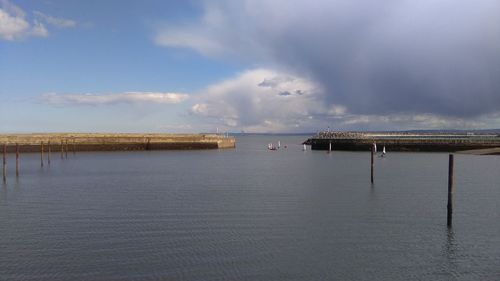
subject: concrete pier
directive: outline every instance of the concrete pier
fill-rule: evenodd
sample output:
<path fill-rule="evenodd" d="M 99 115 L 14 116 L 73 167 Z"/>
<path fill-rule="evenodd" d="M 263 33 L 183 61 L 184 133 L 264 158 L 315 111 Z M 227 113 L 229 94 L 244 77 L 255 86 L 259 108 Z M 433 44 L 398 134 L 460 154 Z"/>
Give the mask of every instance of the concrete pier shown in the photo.
<path fill-rule="evenodd" d="M 489 149 L 490 154 L 494 154 L 500 146 L 500 136 L 494 135 L 478 135 L 456 134 L 419 134 L 397 133 L 374 133 L 352 132 L 324 132 L 310 138 L 303 143 L 310 145 L 312 150 L 328 150 L 330 143 L 334 146 L 336 150 L 365 151 L 369 151 L 374 142 L 381 146 L 385 146 L 388 151 L 416 151 L 455 152 L 464 150 Z"/>
<path fill-rule="evenodd" d="M 47 143 L 53 151 L 59 149 L 58 144 L 68 139 L 72 139 L 72 149 L 75 151 L 123 151 L 146 150 L 182 150 L 205 149 L 223 149 L 235 147 L 235 141 L 234 137 L 229 137 L 212 134 L 116 134 L 94 133 L 49 133 L 45 134 L 0 134 L 0 143 L 7 143 L 7 152 L 15 152 L 17 142 L 18 143 L 20 152 L 41 152 L 40 142 Z M 50 139 L 51 144 L 48 144 Z"/>

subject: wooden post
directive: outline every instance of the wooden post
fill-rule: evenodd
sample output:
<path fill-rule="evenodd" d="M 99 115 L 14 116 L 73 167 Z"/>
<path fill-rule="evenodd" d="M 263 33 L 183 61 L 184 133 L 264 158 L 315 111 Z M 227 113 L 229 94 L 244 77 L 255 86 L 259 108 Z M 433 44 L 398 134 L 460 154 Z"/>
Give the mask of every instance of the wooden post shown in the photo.
<path fill-rule="evenodd" d="M 372 145 L 371 150 L 371 183 L 375 182 L 374 181 L 374 145 Z"/>
<path fill-rule="evenodd" d="M 19 145 L 20 144 L 16 143 L 16 177 L 19 177 Z"/>
<path fill-rule="evenodd" d="M 6 175 L 7 171 L 6 168 L 7 163 L 6 162 L 6 147 L 7 147 L 5 143 L 3 146 L 3 183 L 6 183 Z"/>
<path fill-rule="evenodd" d="M 73 150 L 73 156 L 75 156 L 76 152 L 75 138 L 74 140 L 73 138 L 73 144 L 72 142 Z"/>
<path fill-rule="evenodd" d="M 43 157 L 44 149 L 44 145 L 42 140 L 41 145 L 40 155 L 41 167 L 45 166 L 44 165 Z"/>
<path fill-rule="evenodd" d="M 65 157 L 67 160 L 68 148 L 68 141 L 66 138 L 65 143 Z"/>
<path fill-rule="evenodd" d="M 331 153 L 332 149 L 332 144 L 330 140 L 329 145 L 329 153 Z"/>
<path fill-rule="evenodd" d="M 448 181 L 448 192 L 447 213 L 447 226 L 450 227 L 452 226 L 452 222 L 453 204 L 453 189 L 454 159 L 454 155 L 450 154 L 449 156 L 449 160 Z"/>
<path fill-rule="evenodd" d="M 61 139 L 61 156 L 60 154 L 62 160 L 64 157 L 64 148 L 63 139 Z"/>
<path fill-rule="evenodd" d="M 48 144 L 48 160 L 47 158 L 48 162 L 49 167 L 51 163 L 51 143 L 49 139 Z"/>

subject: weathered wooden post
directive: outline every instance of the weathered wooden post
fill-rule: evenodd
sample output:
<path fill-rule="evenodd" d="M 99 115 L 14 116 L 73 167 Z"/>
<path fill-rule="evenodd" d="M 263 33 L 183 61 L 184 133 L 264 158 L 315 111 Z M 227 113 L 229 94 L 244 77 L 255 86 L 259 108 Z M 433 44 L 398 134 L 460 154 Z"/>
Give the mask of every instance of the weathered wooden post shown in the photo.
<path fill-rule="evenodd" d="M 3 146 L 3 183 L 6 183 L 6 175 L 7 177 L 6 172 L 7 174 L 6 165 L 7 165 L 6 158 L 6 153 L 7 147 L 5 143 Z"/>
<path fill-rule="evenodd" d="M 447 213 L 447 226 L 450 227 L 452 226 L 452 222 L 453 204 L 453 189 L 454 159 L 454 155 L 450 153 L 449 158 L 448 181 L 448 192 Z"/>
<path fill-rule="evenodd" d="M 41 167 L 45 166 L 44 165 L 43 157 L 44 149 L 44 145 L 42 140 L 41 145 L 40 155 Z"/>
<path fill-rule="evenodd" d="M 374 155 L 375 145 L 373 144 L 371 148 L 371 183 L 375 182 L 374 181 Z"/>
<path fill-rule="evenodd" d="M 19 177 L 19 145 L 20 144 L 16 143 L 16 177 Z"/>
<path fill-rule="evenodd" d="M 63 139 L 61 139 L 61 155 L 60 156 L 62 160 L 64 157 L 64 146 Z"/>
<path fill-rule="evenodd" d="M 75 156 L 76 152 L 76 147 L 75 140 L 73 137 L 72 147 L 73 145 L 73 156 Z"/>
<path fill-rule="evenodd" d="M 48 155 L 47 153 L 48 157 L 47 155 L 48 159 L 46 160 L 48 160 L 48 164 L 50 167 L 51 161 L 51 143 L 49 139 L 48 144 Z"/>
<path fill-rule="evenodd" d="M 65 143 L 65 157 L 67 160 L 68 148 L 68 141 L 66 138 Z"/>

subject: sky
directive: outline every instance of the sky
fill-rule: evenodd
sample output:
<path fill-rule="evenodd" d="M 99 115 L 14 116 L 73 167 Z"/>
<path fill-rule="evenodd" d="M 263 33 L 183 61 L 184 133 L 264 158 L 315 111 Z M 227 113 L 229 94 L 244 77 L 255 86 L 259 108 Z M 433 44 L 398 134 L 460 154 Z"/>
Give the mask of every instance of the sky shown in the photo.
<path fill-rule="evenodd" d="M 355 0 L 228 0 L 154 1 L 0 0 L 0 133 L 29 132 L 165 132 L 182 133 L 214 132 L 293 133 L 339 130 L 483 129 L 500 127 L 500 2 L 496 0 L 385 0 L 377 1 Z"/>

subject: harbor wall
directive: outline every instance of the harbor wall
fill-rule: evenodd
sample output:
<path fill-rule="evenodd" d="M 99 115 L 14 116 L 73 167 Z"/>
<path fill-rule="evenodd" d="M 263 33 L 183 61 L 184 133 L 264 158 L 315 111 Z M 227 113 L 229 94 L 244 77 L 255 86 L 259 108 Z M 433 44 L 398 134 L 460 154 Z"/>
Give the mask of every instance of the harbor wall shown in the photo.
<path fill-rule="evenodd" d="M 311 138 L 303 143 L 310 145 L 312 150 L 328 150 L 330 141 L 332 144 L 332 150 L 366 151 L 370 149 L 375 141 L 380 151 L 384 145 L 388 151 L 412 151 L 435 152 L 453 152 L 465 150 L 483 149 L 490 148 L 500 147 L 500 137 L 489 137 L 485 138 L 477 137 L 466 138 L 458 137 L 454 138 L 450 137 L 443 138 L 438 136 L 428 136 L 424 137 L 409 138 L 387 137 L 346 138 Z"/>
<path fill-rule="evenodd" d="M 44 142 L 44 150 L 48 151 L 48 143 L 50 140 L 50 147 L 53 152 L 61 151 L 61 141 L 65 150 L 71 151 L 124 151 L 147 150 L 186 150 L 209 149 L 226 149 L 235 147 L 235 141 L 234 137 L 227 137 L 214 134 L 100 134 L 70 133 L 52 134 L 0 134 L 0 145 L 7 144 L 7 152 L 14 152 L 17 143 L 21 152 L 39 152 L 41 149 L 41 143 Z"/>

